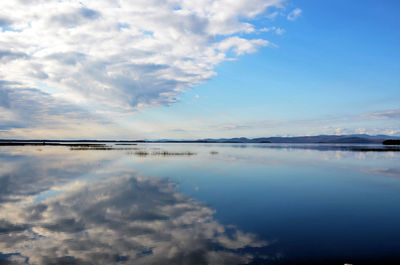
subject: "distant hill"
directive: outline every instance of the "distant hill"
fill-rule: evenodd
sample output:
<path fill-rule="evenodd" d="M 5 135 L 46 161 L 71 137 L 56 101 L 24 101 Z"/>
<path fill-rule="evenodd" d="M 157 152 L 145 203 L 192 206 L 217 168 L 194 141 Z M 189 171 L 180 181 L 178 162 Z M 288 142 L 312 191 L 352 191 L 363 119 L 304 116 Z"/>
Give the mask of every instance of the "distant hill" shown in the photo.
<path fill-rule="evenodd" d="M 333 144 L 348 143 L 371 144 L 381 144 L 385 140 L 392 137 L 385 135 L 378 135 L 374 136 L 366 135 L 319 135 L 317 136 L 309 136 L 287 137 L 271 137 L 255 138 L 251 139 L 245 138 L 217 139 L 203 139 L 198 141 L 205 142 L 228 143 L 320 143 Z M 395 137 L 399 139 L 400 137 Z"/>
<path fill-rule="evenodd" d="M 391 139 L 383 141 L 383 144 L 386 145 L 400 145 L 400 139 L 394 140 L 396 139 Z"/>
<path fill-rule="evenodd" d="M 328 135 L 308 136 L 286 137 L 272 137 L 250 138 L 241 137 L 237 138 L 228 138 L 210 139 L 212 138 L 193 140 L 170 140 L 166 139 L 160 140 L 133 140 L 129 141 L 119 140 L 121 141 L 113 140 L 12 140 L 8 139 L 0 140 L 0 143 L 8 143 L 13 142 L 17 143 L 30 142 L 47 142 L 45 143 L 58 142 L 93 143 L 135 143 L 208 143 L 304 143 L 341 144 L 380 144 L 389 139 L 396 141 L 400 141 L 400 136 L 377 135 L 353 134 L 351 135 Z"/>
<path fill-rule="evenodd" d="M 393 138 L 400 140 L 400 137 L 396 137 L 385 135 L 374 135 L 374 136 L 363 134 L 354 134 L 350 135 L 328 135 L 308 136 L 286 137 L 272 137 L 250 138 L 241 137 L 239 138 L 224 138 L 214 139 L 210 138 L 194 140 L 163 140 L 151 141 L 154 142 L 182 143 L 310 143 L 343 144 L 347 143 L 368 144 L 381 144 L 385 140 Z"/>
<path fill-rule="evenodd" d="M 367 144 L 378 143 L 382 143 L 382 140 L 376 139 L 367 138 L 357 137 L 344 137 L 346 138 L 342 138 L 331 140 L 321 142 L 324 143 L 354 143 Z"/>

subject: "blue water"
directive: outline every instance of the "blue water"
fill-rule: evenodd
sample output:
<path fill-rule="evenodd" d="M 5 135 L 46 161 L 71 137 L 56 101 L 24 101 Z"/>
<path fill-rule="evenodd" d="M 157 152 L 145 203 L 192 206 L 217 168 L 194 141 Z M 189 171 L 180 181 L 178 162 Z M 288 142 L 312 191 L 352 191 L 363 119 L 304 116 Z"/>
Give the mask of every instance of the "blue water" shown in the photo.
<path fill-rule="evenodd" d="M 219 144 L 141 144 L 134 146 L 113 146 L 123 150 L 71 150 L 67 147 L 47 146 L 43 147 L 27 146 L 0 147 L 0 262 L 39 264 L 297 264 L 400 264 L 400 152 L 350 151 L 335 146 L 319 145 Z M 162 155 L 161 151 L 169 151 L 169 155 Z"/>

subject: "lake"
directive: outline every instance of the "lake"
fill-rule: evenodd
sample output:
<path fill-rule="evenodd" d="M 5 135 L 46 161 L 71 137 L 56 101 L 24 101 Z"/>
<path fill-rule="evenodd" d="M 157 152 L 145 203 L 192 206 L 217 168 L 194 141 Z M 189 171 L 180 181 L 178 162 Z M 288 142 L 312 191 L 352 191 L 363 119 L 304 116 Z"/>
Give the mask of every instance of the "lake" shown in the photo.
<path fill-rule="evenodd" d="M 380 146 L 345 145 L 227 144 L 138 143 L 138 144 L 111 144 L 107 147 L 35 146 L 0 146 L 0 264 L 396 264 L 400 264 L 400 151 L 381 150 Z"/>

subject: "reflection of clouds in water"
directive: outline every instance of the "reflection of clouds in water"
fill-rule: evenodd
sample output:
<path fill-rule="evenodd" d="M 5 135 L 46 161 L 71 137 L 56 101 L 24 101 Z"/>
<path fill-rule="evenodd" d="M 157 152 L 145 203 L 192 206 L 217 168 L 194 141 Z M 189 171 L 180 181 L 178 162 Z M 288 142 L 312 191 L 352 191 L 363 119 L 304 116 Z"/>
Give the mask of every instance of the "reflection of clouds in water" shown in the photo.
<path fill-rule="evenodd" d="M 367 173 L 368 174 L 386 176 L 400 178 L 400 168 L 371 168 L 373 169 L 363 170 L 362 171 L 363 173 Z"/>
<path fill-rule="evenodd" d="M 395 152 L 385 152 L 385 154 L 384 154 L 386 158 L 394 158 L 395 156 Z"/>
<path fill-rule="evenodd" d="M 98 170 L 102 164 L 110 163 L 110 157 L 106 158 L 99 157 L 99 155 L 93 156 L 89 156 L 75 155 L 67 149 L 47 148 L 42 152 L 32 153 L 34 149 L 28 148 L 24 148 L 24 153 L 19 155 L 7 153 L 8 150 L 0 149 L 0 162 L 2 165 L 0 168 L 0 202 L 10 202 L 14 201 L 25 200 L 30 196 L 34 196 L 41 192 L 46 191 L 53 187 L 70 181 L 94 170 Z"/>
<path fill-rule="evenodd" d="M 238 264 L 250 262 L 253 257 L 249 254 L 239 254 L 238 250 L 247 247 L 263 247 L 267 243 L 256 239 L 255 235 L 228 228 L 216 222 L 213 218 L 214 211 L 207 207 L 177 192 L 174 184 L 166 180 L 139 177 L 127 174 L 122 176 L 105 179 L 77 187 L 57 197 L 45 200 L 41 203 L 20 208 L 12 223 L 2 220 L 0 224 L 0 247 L 3 253 L 20 253 L 9 258 L 14 260 L 28 258 L 31 264 L 73 263 L 84 264 L 114 264 L 120 262 L 126 262 L 131 264 Z"/>
<path fill-rule="evenodd" d="M 315 151 L 317 152 L 313 154 L 317 160 L 319 154 L 322 159 L 327 161 L 336 160 L 351 160 L 349 159 L 358 160 L 380 160 L 395 159 L 399 159 L 400 157 L 400 152 L 392 152 L 388 151 L 382 152 L 378 152 L 352 151 Z"/>
<path fill-rule="evenodd" d="M 201 187 L 200 192 L 208 192 L 207 186 L 202 186 L 198 178 L 212 176 L 216 172 L 224 176 L 241 176 L 240 166 L 248 172 L 261 168 L 266 176 L 273 176 L 271 184 L 282 176 L 297 176 L 293 185 L 298 184 L 310 167 L 315 168 L 321 176 L 327 175 L 332 176 L 331 180 L 346 178 L 349 172 L 372 168 L 369 173 L 381 176 L 400 174 L 394 165 L 400 157 L 400 152 L 351 152 L 340 150 L 325 151 L 296 149 L 238 148 L 208 146 L 174 145 L 163 145 L 162 149 L 172 152 L 191 151 L 198 153 L 196 157 L 152 157 L 141 159 L 120 151 L 71 151 L 67 148 L 44 146 L 41 152 L 27 146 L 0 150 L 0 264 L 4 264 L 5 254 L 10 254 L 9 259 L 24 263 L 27 256 L 30 264 L 96 263 L 155 264 L 237 264 L 250 262 L 254 256 L 258 257 L 268 249 L 268 255 L 275 255 L 274 246 L 258 249 L 266 244 L 254 236 L 220 224 L 214 220 L 212 210 L 176 192 L 174 185 L 168 181 L 132 176 L 133 168 L 141 170 L 152 168 L 156 169 L 154 174 L 171 176 L 180 175 L 179 181 L 194 188 Z M 188 169 L 194 168 L 200 174 L 191 179 Z M 139 148 L 157 149 L 157 145 L 144 145 Z M 218 155 L 210 155 L 210 150 L 218 150 Z M 366 160 L 359 160 L 361 153 Z M 220 178 L 219 181 L 225 181 L 229 178 Z M 261 173 L 255 172 L 256 178 Z M 282 169 L 289 170 L 282 173 Z"/>
<path fill-rule="evenodd" d="M 365 159 L 365 153 L 358 152 L 340 151 L 326 151 L 320 152 L 322 151 L 318 151 L 316 152 L 320 153 L 324 160 L 328 161 L 337 160 L 355 159 L 357 160 L 361 159 Z"/>
<path fill-rule="evenodd" d="M 365 160 L 367 156 L 366 157 L 366 153 L 359 152 L 355 154 L 355 157 L 359 160 Z"/>
<path fill-rule="evenodd" d="M 343 159 L 343 152 L 339 151 L 336 151 L 334 156 L 335 158 L 335 159 L 339 160 Z"/>

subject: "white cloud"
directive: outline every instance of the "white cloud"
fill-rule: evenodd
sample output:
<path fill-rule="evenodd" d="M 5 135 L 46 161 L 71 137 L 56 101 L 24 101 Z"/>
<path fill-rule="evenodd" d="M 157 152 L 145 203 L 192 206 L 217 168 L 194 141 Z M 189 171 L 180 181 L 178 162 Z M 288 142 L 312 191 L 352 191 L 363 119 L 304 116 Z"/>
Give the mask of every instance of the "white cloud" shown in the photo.
<path fill-rule="evenodd" d="M 214 68 L 217 64 L 243 54 L 255 52 L 261 47 L 269 44 L 267 40 L 249 38 L 246 34 L 255 31 L 252 19 L 262 14 L 267 16 L 272 8 L 282 8 L 283 0 L 205 0 L 199 1 L 179 0 L 159 1 L 161 0 L 115 1 L 101 0 L 21 1 L 0 1 L 0 8 L 0 85 L 18 82 L 12 89 L 35 89 L 40 92 L 46 91 L 45 98 L 56 97 L 84 107 L 87 111 L 98 110 L 122 113 L 147 106 L 166 105 L 176 102 L 179 94 L 183 91 L 191 88 L 215 75 Z"/>
<path fill-rule="evenodd" d="M 262 40 L 251 40 L 230 35 L 240 33 L 248 33 L 254 31 L 253 25 L 247 22 L 240 22 L 240 17 L 251 19 L 263 12 L 269 7 L 279 6 L 280 0 L 263 1 L 259 0 L 245 1 L 170 1 L 121 1 L 117 4 L 106 0 L 98 1 L 56 1 L 52 2 L 45 1 L 27 2 L 4 2 L 0 3 L 1 17 L 11 14 L 9 26 L 20 32 L 8 31 L 0 34 L 0 57 L 3 62 L 0 68 L 0 78 L 6 81 L 18 81 L 32 88 L 38 80 L 69 95 L 95 105 L 100 101 L 104 104 L 128 109 L 148 105 L 172 103 L 176 101 L 176 96 L 180 91 L 190 88 L 214 75 L 213 67 L 225 59 L 227 51 L 231 48 L 238 55 L 253 51 L 269 42 Z M 215 40 L 217 35 L 223 36 L 219 42 Z"/>
<path fill-rule="evenodd" d="M 273 26 L 275 27 L 266 27 L 259 29 L 259 32 L 273 32 L 277 34 L 278 35 L 282 35 L 286 32 L 285 29 L 277 27 Z"/>
<path fill-rule="evenodd" d="M 296 8 L 287 15 L 287 19 L 293 21 L 295 20 L 301 15 L 302 11 L 300 8 Z"/>
<path fill-rule="evenodd" d="M 235 36 L 236 37 L 231 37 L 222 41 L 218 44 L 218 49 L 225 52 L 232 50 L 234 51 L 236 55 L 241 55 L 245 53 L 250 53 L 254 52 L 261 46 L 265 46 L 269 44 L 269 42 L 265 40 L 260 39 L 250 40 L 245 39 Z"/>
<path fill-rule="evenodd" d="M 278 28 L 274 31 L 277 33 L 275 34 L 282 35 L 285 33 L 285 29 L 279 28 Z"/>
<path fill-rule="evenodd" d="M 277 11 L 270 13 L 266 15 L 267 18 L 274 19 L 281 13 Z"/>
<path fill-rule="evenodd" d="M 363 114 L 360 116 L 372 119 L 400 119 L 400 109 L 391 109 L 393 110 L 381 111 L 375 112 Z"/>

